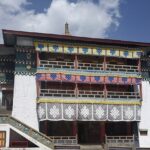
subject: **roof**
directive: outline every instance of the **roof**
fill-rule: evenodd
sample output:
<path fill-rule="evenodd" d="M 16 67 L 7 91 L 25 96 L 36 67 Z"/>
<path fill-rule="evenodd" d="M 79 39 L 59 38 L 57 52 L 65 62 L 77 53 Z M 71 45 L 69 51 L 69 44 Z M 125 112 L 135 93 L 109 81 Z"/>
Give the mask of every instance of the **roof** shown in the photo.
<path fill-rule="evenodd" d="M 56 40 L 74 42 L 79 42 L 91 44 L 111 45 L 121 46 L 136 47 L 150 47 L 150 43 L 139 42 L 129 41 L 116 40 L 108 39 L 92 38 L 86 37 L 72 36 L 68 35 L 50 34 L 45 33 L 29 32 L 22 31 L 6 30 L 3 29 L 2 32 L 3 32 L 4 44 L 7 45 L 13 45 L 15 44 L 15 40 L 17 36 L 26 37 L 30 37 L 36 39 Z M 12 40 L 11 41 L 11 42 L 8 41 Z"/>

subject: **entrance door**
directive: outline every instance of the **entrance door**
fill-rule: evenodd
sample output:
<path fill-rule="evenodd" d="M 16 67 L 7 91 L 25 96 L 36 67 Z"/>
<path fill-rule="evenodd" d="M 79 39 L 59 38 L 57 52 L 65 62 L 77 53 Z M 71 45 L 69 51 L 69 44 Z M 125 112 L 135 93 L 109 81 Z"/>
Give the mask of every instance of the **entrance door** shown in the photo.
<path fill-rule="evenodd" d="M 78 142 L 81 144 L 100 144 L 100 123 L 98 122 L 78 122 Z"/>

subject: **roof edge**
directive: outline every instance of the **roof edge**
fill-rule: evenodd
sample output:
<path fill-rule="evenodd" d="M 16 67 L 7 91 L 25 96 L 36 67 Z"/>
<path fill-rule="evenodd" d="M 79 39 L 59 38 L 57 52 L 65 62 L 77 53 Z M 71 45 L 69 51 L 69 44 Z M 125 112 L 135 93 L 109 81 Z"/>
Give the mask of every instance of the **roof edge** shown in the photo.
<path fill-rule="evenodd" d="M 131 46 L 137 46 L 146 47 L 150 47 L 150 43 L 144 42 L 128 41 L 121 40 L 107 39 L 96 38 L 84 37 L 68 35 L 55 34 L 41 33 L 35 32 L 19 31 L 12 30 L 2 29 L 3 37 L 5 38 L 4 34 L 5 35 L 24 36 L 28 37 L 37 38 L 41 38 L 50 39 L 72 41 L 70 40 L 75 41 L 89 43 L 97 44 L 114 45 Z M 5 42 L 5 39 L 4 40 Z"/>

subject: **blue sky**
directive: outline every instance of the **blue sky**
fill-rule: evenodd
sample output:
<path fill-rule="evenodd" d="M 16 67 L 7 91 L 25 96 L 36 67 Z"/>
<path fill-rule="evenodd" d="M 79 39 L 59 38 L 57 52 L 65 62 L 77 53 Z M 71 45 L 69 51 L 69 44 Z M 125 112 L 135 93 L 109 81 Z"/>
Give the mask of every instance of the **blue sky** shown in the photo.
<path fill-rule="evenodd" d="M 124 40 L 135 41 L 150 42 L 150 21 L 149 17 L 150 11 L 150 0 L 42 0 L 44 1 L 36 0 L 16 0 L 12 1 L 8 0 L 0 1 L 0 29 L 8 29 L 29 31 L 50 33 L 63 34 L 64 30 L 64 25 L 66 21 L 69 23 L 72 35 L 105 38 L 117 39 Z"/>

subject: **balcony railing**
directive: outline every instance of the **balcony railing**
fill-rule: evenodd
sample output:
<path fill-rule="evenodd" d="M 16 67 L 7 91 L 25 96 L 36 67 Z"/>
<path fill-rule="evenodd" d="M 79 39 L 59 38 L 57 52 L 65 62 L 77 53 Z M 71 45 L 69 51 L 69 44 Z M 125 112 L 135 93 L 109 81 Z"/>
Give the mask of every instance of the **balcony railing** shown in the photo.
<path fill-rule="evenodd" d="M 41 89 L 40 92 L 40 96 L 43 97 L 76 97 L 76 94 L 74 90 L 65 90 L 59 89 L 61 90 L 53 89 Z"/>
<path fill-rule="evenodd" d="M 134 135 L 132 136 L 105 136 L 105 138 L 106 144 L 108 148 L 111 147 L 119 147 L 119 146 L 123 147 L 128 146 L 129 147 L 133 147 L 134 145 Z"/>
<path fill-rule="evenodd" d="M 124 65 L 116 65 L 110 64 L 106 64 L 106 70 L 108 71 L 112 71 L 125 72 L 131 72 L 135 73 L 139 71 L 138 68 L 138 66 Z"/>
<path fill-rule="evenodd" d="M 139 66 L 124 65 L 120 65 L 108 64 L 100 63 L 102 64 L 98 63 L 90 63 L 78 62 L 77 65 L 77 69 L 82 70 L 94 70 L 101 71 L 99 70 L 110 71 L 127 72 L 131 72 L 135 73 L 139 72 L 138 67 Z M 75 69 L 75 63 L 72 61 L 56 61 L 48 60 L 50 61 L 46 60 L 40 60 L 39 62 L 40 64 L 38 65 L 42 68 L 48 69 L 47 70 L 51 68 L 64 69 Z"/>
<path fill-rule="evenodd" d="M 96 70 L 101 71 L 99 70 L 104 70 L 104 68 L 103 64 L 93 63 L 88 63 L 78 62 L 78 69 L 83 70 Z"/>
<path fill-rule="evenodd" d="M 78 143 L 77 138 L 77 136 L 49 136 L 53 141 L 55 144 L 77 144 Z"/>
<path fill-rule="evenodd" d="M 52 68 L 66 69 L 64 68 L 68 69 L 66 68 L 70 69 L 74 69 L 74 62 L 59 61 L 54 61 L 40 60 L 40 67 L 47 69 Z"/>
<path fill-rule="evenodd" d="M 140 96 L 138 92 L 120 92 L 112 91 L 108 91 L 106 92 L 107 98 L 114 99 L 118 98 L 119 99 L 140 99 Z"/>
<path fill-rule="evenodd" d="M 104 98 L 104 91 L 95 91 L 83 90 L 79 90 L 78 93 L 78 97 L 87 98 Z"/>
<path fill-rule="evenodd" d="M 92 98 L 97 99 L 101 98 L 114 99 L 140 99 L 140 96 L 138 92 L 124 92 L 108 91 L 100 91 L 84 90 L 65 90 L 59 89 L 61 90 L 55 89 L 41 89 L 40 92 L 40 97 L 66 97 L 83 98 Z"/>

